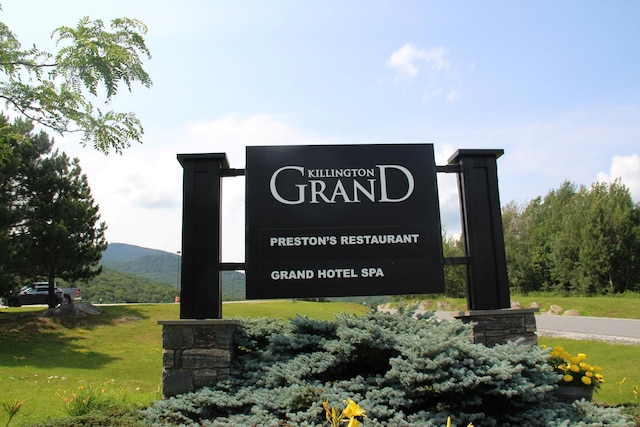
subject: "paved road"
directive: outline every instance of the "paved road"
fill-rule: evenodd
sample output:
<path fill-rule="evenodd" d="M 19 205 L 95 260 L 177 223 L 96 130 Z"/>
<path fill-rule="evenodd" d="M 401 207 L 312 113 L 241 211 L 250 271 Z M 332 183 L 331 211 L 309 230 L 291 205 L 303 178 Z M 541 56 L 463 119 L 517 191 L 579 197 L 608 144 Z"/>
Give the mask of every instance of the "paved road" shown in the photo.
<path fill-rule="evenodd" d="M 565 337 L 575 339 L 583 339 L 600 340 L 612 342 L 635 344 L 640 344 L 640 320 L 630 319 L 620 319 L 593 317 L 576 316 L 536 315 L 537 332 L 539 336 Z M 436 317 L 443 319 L 452 319 L 456 313 L 452 312 L 436 311 Z"/>
<path fill-rule="evenodd" d="M 640 320 L 630 319 L 622 319 L 602 318 L 579 316 L 575 317 L 571 316 L 537 315 L 536 320 L 539 335 L 548 336 L 565 336 L 580 339 L 596 339 L 615 342 L 640 343 Z"/>

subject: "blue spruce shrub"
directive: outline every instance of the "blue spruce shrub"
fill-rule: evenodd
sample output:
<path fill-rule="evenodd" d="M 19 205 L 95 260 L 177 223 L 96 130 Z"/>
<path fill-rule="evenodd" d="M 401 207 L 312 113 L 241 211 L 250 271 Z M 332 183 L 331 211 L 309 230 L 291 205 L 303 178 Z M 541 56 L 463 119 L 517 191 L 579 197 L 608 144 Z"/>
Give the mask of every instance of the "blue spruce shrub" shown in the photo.
<path fill-rule="evenodd" d="M 243 319 L 243 327 L 236 336 L 237 354 L 228 380 L 216 386 L 157 402 L 144 413 L 153 426 L 325 426 L 322 402 L 327 400 L 330 406 L 342 407 L 345 399 L 352 399 L 367 411 L 366 426 L 399 426 L 416 427 L 443 426 L 450 415 L 455 426 L 465 426 L 472 421 L 476 427 L 501 426 L 633 426 L 617 409 L 598 407 L 585 401 L 569 405 L 556 402 L 551 393 L 559 377 L 547 367 L 548 353 L 537 347 L 515 342 L 489 348 L 471 342 L 472 327 L 457 321 L 438 321 L 428 316 L 414 316 L 406 310 L 396 314 L 373 312 L 366 316 L 337 315 L 334 322 L 298 317 L 286 323 L 268 319 Z"/>

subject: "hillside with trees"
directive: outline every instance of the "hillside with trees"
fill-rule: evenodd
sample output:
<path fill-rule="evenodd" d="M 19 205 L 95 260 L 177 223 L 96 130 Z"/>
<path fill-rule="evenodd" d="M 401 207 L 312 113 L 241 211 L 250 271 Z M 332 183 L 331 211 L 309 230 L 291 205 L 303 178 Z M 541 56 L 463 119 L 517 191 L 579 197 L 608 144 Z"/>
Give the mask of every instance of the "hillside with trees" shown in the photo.
<path fill-rule="evenodd" d="M 107 268 L 103 268 L 102 273 L 93 279 L 86 283 L 81 285 L 83 301 L 95 303 L 169 303 L 174 302 L 176 292 L 175 287 L 171 287 L 161 283 L 155 282 L 147 278 L 125 273 Z"/>
<path fill-rule="evenodd" d="M 175 296 L 175 290 L 178 286 L 180 258 L 179 254 L 120 243 L 111 243 L 104 252 L 101 263 L 106 269 L 124 273 L 130 276 L 143 278 L 168 287 Z M 222 288 L 223 300 L 245 300 L 245 274 L 235 271 L 222 271 Z"/>

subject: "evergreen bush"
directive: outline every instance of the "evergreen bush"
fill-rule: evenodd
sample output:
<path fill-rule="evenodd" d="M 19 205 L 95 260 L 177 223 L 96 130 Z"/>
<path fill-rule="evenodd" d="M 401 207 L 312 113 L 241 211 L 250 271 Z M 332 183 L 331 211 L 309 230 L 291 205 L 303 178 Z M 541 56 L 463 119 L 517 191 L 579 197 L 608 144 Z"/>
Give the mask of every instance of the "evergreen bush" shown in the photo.
<path fill-rule="evenodd" d="M 330 406 L 341 406 L 346 399 L 352 399 L 367 411 L 366 426 L 444 426 L 450 415 L 454 425 L 465 426 L 471 422 L 477 427 L 500 426 L 633 426 L 617 409 L 599 407 L 584 401 L 570 405 L 557 402 L 551 392 L 560 377 L 547 364 L 548 352 L 538 347 L 515 342 L 491 347 L 472 343 L 470 326 L 458 321 L 438 321 L 429 316 L 414 316 L 409 310 L 394 314 L 374 312 L 366 316 L 338 315 L 333 322 L 298 317 L 285 324 L 271 319 L 243 319 L 243 327 L 236 337 L 237 353 L 229 380 L 218 385 L 157 402 L 144 412 L 146 419 L 154 426 L 325 426 L 323 402 L 328 401 Z"/>

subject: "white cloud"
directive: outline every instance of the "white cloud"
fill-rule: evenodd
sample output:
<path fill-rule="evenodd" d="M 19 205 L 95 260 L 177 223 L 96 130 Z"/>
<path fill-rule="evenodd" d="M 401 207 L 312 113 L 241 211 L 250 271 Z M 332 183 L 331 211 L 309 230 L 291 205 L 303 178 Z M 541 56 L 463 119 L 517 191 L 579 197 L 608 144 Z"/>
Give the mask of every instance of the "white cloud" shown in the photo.
<path fill-rule="evenodd" d="M 445 47 L 433 47 L 429 49 L 418 49 L 413 43 L 407 43 L 399 49 L 393 52 L 385 64 L 388 67 L 395 69 L 398 73 L 397 78 L 412 80 L 425 68 L 437 71 L 445 70 L 449 68 L 449 61 L 447 57 L 448 51 Z"/>
<path fill-rule="evenodd" d="M 393 52 L 384 65 L 396 71 L 396 80 L 416 81 L 419 75 L 425 76 L 420 80 L 420 85 L 426 86 L 422 93 L 422 100 L 431 101 L 435 99 L 443 99 L 450 103 L 456 102 L 460 97 L 460 92 L 456 86 L 457 78 L 457 72 L 452 68 L 448 56 L 449 52 L 447 48 L 441 46 L 424 49 L 417 48 L 414 44 L 408 43 Z"/>
<path fill-rule="evenodd" d="M 626 156 L 614 156 L 611 161 L 610 169 L 609 173 L 601 172 L 597 175 L 599 181 L 611 182 L 618 178 L 622 180 L 623 183 L 629 190 L 635 203 L 640 202 L 640 156 L 636 153 Z"/>

